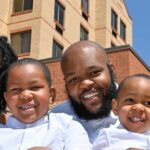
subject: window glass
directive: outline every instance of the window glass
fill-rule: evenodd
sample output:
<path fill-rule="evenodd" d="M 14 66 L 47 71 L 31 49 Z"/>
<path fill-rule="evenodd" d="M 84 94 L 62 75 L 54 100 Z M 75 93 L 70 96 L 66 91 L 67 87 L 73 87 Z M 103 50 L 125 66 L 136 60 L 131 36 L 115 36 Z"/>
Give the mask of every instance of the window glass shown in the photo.
<path fill-rule="evenodd" d="M 24 11 L 27 10 L 31 10 L 33 6 L 33 0 L 24 0 Z"/>
<path fill-rule="evenodd" d="M 13 48 L 16 52 L 17 54 L 28 53 L 30 52 L 31 38 L 31 31 L 27 31 L 23 32 L 15 33 L 11 34 L 11 44 Z"/>
<path fill-rule="evenodd" d="M 88 32 L 82 25 L 80 28 L 80 40 L 88 40 Z"/>
<path fill-rule="evenodd" d="M 13 10 L 15 12 L 19 12 L 29 10 L 31 10 L 33 6 L 33 0 L 14 0 L 14 1 L 13 5 L 14 3 Z"/>
<path fill-rule="evenodd" d="M 120 36 L 124 41 L 126 38 L 126 26 L 121 20 L 120 22 Z"/>
<path fill-rule="evenodd" d="M 53 58 L 61 58 L 62 56 L 63 48 L 59 43 L 54 40 L 53 41 Z"/>
<path fill-rule="evenodd" d="M 116 13 L 112 10 L 111 17 L 111 24 L 112 28 L 116 30 L 117 32 L 117 19 L 118 17 Z"/>
<path fill-rule="evenodd" d="M 88 15 L 88 11 L 89 7 L 88 9 L 89 5 L 89 1 L 87 0 L 81 0 L 81 6 L 85 13 L 86 12 Z"/>
<path fill-rule="evenodd" d="M 64 23 L 64 7 L 56 0 L 55 3 L 55 10 L 54 10 L 55 12 L 54 17 L 56 21 L 57 19 L 57 22 L 61 24 L 63 27 Z"/>

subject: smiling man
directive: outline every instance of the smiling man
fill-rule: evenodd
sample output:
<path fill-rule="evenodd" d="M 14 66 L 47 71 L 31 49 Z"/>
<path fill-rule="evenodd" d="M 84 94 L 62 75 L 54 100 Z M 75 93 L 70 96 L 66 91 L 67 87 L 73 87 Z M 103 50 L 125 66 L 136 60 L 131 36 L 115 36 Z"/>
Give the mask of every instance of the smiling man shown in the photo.
<path fill-rule="evenodd" d="M 63 112 L 74 116 L 74 119 L 79 121 L 83 125 L 87 132 L 89 136 L 91 143 L 94 142 L 99 132 L 99 130 L 112 124 L 117 120 L 111 112 L 111 102 L 116 92 L 116 87 L 114 79 L 113 66 L 108 60 L 107 55 L 103 48 L 98 44 L 94 42 L 88 41 L 80 41 L 73 44 L 64 52 L 61 63 L 62 70 L 64 77 L 66 88 L 68 94 L 69 100 L 53 109 L 54 112 Z"/>

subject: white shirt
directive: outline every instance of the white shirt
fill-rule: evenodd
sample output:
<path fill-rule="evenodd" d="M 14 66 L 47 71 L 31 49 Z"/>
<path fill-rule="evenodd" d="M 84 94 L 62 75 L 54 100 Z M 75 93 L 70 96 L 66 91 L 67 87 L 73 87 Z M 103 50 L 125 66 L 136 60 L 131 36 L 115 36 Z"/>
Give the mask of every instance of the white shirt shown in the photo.
<path fill-rule="evenodd" d="M 96 139 L 98 135 L 100 130 L 103 128 L 109 127 L 111 123 L 112 124 L 114 124 L 115 123 L 117 118 L 116 117 L 112 112 L 111 112 L 109 116 L 102 119 L 99 119 L 87 120 L 79 118 L 75 112 L 74 111 L 73 107 L 72 107 L 70 102 L 68 101 L 70 100 L 66 101 L 62 104 L 59 105 L 52 109 L 52 112 L 58 113 L 56 112 L 62 112 L 70 115 L 73 116 L 74 120 L 76 120 L 81 123 L 87 132 L 89 137 L 90 142 L 93 143 Z"/>
<path fill-rule="evenodd" d="M 132 132 L 131 132 L 127 130 L 120 124 L 118 125 L 113 125 L 108 128 L 104 129 L 101 130 L 97 139 L 95 142 L 94 146 L 93 146 L 92 150 L 127 150 L 129 148 L 135 148 L 146 149 L 150 149 L 150 131 L 146 132 L 147 133 L 140 134 Z"/>
<path fill-rule="evenodd" d="M 75 121 L 69 116 L 65 114 L 57 113 L 59 114 L 49 113 L 48 111 L 47 115 L 46 115 L 36 122 L 32 124 L 25 124 L 17 120 L 13 117 L 10 117 L 5 127 L 3 125 L 0 129 L 0 150 L 26 150 L 29 148 L 36 146 L 42 146 L 51 148 L 53 150 L 91 150 L 91 145 L 88 139 L 88 135 L 86 133 L 84 129 L 79 123 Z"/>

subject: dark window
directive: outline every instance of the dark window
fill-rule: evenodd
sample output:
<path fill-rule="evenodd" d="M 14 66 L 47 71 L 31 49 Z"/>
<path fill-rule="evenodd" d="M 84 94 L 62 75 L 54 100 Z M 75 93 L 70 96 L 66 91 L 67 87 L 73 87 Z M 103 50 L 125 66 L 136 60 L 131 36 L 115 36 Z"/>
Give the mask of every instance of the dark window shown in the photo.
<path fill-rule="evenodd" d="M 57 22 L 63 27 L 64 25 L 64 10 L 65 10 L 63 6 L 56 0 L 55 1 L 55 10 L 54 17 Z"/>
<path fill-rule="evenodd" d="M 53 56 L 51 57 L 56 58 L 61 58 L 62 56 L 63 48 L 59 43 L 54 40 L 53 41 L 53 55 L 52 53 Z"/>
<path fill-rule="evenodd" d="M 111 26 L 113 30 L 117 32 L 117 19 L 118 17 L 116 13 L 112 10 L 111 13 Z"/>
<path fill-rule="evenodd" d="M 88 40 L 88 31 L 82 26 L 80 26 L 80 40 Z"/>
<path fill-rule="evenodd" d="M 89 16 L 89 14 L 88 16 L 89 12 L 89 0 L 81 0 L 81 5 L 82 11 L 82 15 L 87 21 Z"/>
<path fill-rule="evenodd" d="M 125 42 L 126 38 L 126 26 L 121 20 L 120 22 L 120 36 Z"/>
<path fill-rule="evenodd" d="M 31 40 L 31 30 L 28 30 L 28 31 L 16 33 L 11 34 L 11 44 L 14 49 L 15 49 L 17 54 L 29 53 L 30 52 Z"/>
<path fill-rule="evenodd" d="M 32 10 L 33 4 L 33 0 L 14 0 L 14 3 L 13 12 L 20 12 L 30 10 Z"/>
<path fill-rule="evenodd" d="M 87 0 L 81 0 L 81 6 L 83 11 L 88 14 L 89 8 L 89 1 Z"/>

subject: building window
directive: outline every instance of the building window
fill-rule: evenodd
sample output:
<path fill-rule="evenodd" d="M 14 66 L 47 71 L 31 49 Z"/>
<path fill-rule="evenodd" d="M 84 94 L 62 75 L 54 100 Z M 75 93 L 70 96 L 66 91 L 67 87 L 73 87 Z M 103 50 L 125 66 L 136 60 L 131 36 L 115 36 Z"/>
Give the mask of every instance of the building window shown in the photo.
<path fill-rule="evenodd" d="M 89 16 L 89 14 L 88 16 L 89 12 L 89 0 L 81 0 L 81 5 L 82 11 L 82 15 L 87 21 Z"/>
<path fill-rule="evenodd" d="M 56 30 L 60 33 L 62 34 L 63 33 L 64 19 L 64 14 L 65 8 L 57 1 L 59 0 L 55 0 L 55 8 L 54 17 L 56 24 Z"/>
<path fill-rule="evenodd" d="M 111 13 L 111 21 L 112 33 L 116 38 L 117 35 L 117 21 L 118 17 L 116 13 L 112 10 Z"/>
<path fill-rule="evenodd" d="M 81 24 L 80 29 L 80 40 L 88 40 L 88 32 Z"/>
<path fill-rule="evenodd" d="M 20 12 L 30 10 L 32 10 L 33 4 L 33 0 L 14 0 L 13 7 L 13 12 Z"/>
<path fill-rule="evenodd" d="M 31 39 L 31 30 L 26 31 L 17 33 L 15 33 L 11 34 L 11 44 L 14 49 L 15 51 L 16 49 L 16 53 L 19 54 L 30 53 Z"/>
<path fill-rule="evenodd" d="M 121 20 L 120 22 L 120 36 L 125 42 L 126 38 L 126 26 Z"/>
<path fill-rule="evenodd" d="M 63 47 L 64 46 L 62 46 L 57 42 L 54 40 L 53 41 L 53 55 L 52 53 L 53 56 L 51 57 L 56 58 L 61 58 L 62 57 Z"/>

